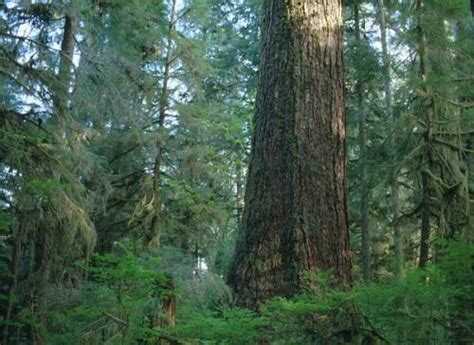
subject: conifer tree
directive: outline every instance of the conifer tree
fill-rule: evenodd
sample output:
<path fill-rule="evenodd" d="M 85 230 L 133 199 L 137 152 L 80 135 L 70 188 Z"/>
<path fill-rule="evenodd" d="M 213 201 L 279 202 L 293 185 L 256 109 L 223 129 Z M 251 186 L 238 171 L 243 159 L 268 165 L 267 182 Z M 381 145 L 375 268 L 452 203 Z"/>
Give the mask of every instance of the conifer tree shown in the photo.
<path fill-rule="evenodd" d="M 263 5 L 263 18 L 260 78 L 251 155 L 246 190 L 244 215 L 229 280 L 241 305 L 254 307 L 272 296 L 289 296 L 303 288 L 306 271 L 316 273 L 322 270 L 332 270 L 340 285 L 351 280 L 347 227 L 344 97 L 342 46 L 342 2 L 335 0 L 323 3 L 308 1 L 289 3 L 285 1 L 265 1 Z"/>

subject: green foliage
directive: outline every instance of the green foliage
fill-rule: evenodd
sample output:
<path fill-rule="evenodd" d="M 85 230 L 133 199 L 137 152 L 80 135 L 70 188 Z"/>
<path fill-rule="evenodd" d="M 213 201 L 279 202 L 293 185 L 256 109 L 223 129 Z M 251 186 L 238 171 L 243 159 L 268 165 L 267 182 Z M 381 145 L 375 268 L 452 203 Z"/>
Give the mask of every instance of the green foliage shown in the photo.
<path fill-rule="evenodd" d="M 12 215 L 2 209 L 0 209 L 0 235 L 7 233 L 10 228 L 12 220 Z"/>
<path fill-rule="evenodd" d="M 258 314 L 235 308 L 231 309 L 203 310 L 191 314 L 188 310 L 183 311 L 184 316 L 178 325 L 177 332 L 180 338 L 197 342 L 231 344 L 252 344 L 260 341 L 273 344 L 336 344 L 343 343 L 360 344 L 371 339 L 380 343 L 399 344 L 434 344 L 438 345 L 468 343 L 473 337 L 472 330 L 474 326 L 473 300 L 474 292 L 473 267 L 474 249 L 473 245 L 449 240 L 440 252 L 440 261 L 424 269 L 413 269 L 400 280 L 387 280 L 366 285 L 359 285 L 350 290 L 344 291 L 333 289 L 331 281 L 331 274 L 325 273 L 308 277 L 309 288 L 307 293 L 288 299 L 279 297 L 270 300 L 261 306 Z"/>
<path fill-rule="evenodd" d="M 231 308 L 222 308 L 221 310 L 215 311 L 203 311 L 199 313 L 182 320 L 183 324 L 179 325 L 176 330 L 177 336 L 193 343 L 218 344 L 256 344 L 262 337 L 262 330 L 270 324 L 266 319 L 258 316 L 254 313 L 246 309 Z"/>
<path fill-rule="evenodd" d="M 55 193 L 64 190 L 67 186 L 67 184 L 61 182 L 58 178 L 54 177 L 47 179 L 43 180 L 35 179 L 31 179 L 27 182 L 26 186 L 28 187 L 41 198 L 49 199 Z"/>
<path fill-rule="evenodd" d="M 443 252 L 443 256 L 439 264 L 433 265 L 423 270 L 412 270 L 403 280 L 370 285 L 357 288 L 354 292 L 357 303 L 363 314 L 372 321 L 373 326 L 388 339 L 393 343 L 422 343 L 445 344 L 463 342 L 472 339 L 471 329 L 474 321 L 472 310 L 472 297 L 473 293 L 472 276 L 472 267 L 473 249 L 472 245 L 457 243 L 451 243 Z"/>
<path fill-rule="evenodd" d="M 152 339 L 156 332 L 152 328 L 151 320 L 155 317 L 160 317 L 161 313 L 160 305 L 162 298 L 175 293 L 167 287 L 169 276 L 156 270 L 157 259 L 150 257 L 144 259 L 133 254 L 130 245 L 119 244 L 115 253 L 109 253 L 102 255 L 95 255 L 90 265 L 82 263 L 78 265 L 90 277 L 89 282 L 82 284 L 76 289 L 50 289 L 48 296 L 50 303 L 48 314 L 50 315 L 49 326 L 50 342 L 56 344 L 113 344 L 119 341 L 130 343 L 135 343 Z"/>

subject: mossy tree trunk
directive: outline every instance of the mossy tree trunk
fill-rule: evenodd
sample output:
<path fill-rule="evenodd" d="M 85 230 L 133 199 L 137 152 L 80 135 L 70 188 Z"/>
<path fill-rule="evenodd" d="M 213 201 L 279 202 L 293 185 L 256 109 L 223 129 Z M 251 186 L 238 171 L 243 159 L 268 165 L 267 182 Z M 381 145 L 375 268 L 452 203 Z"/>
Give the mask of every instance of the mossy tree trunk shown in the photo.
<path fill-rule="evenodd" d="M 171 65 L 175 59 L 172 55 L 172 44 L 173 34 L 175 30 L 175 24 L 176 8 L 177 0 L 172 0 L 171 7 L 170 19 L 168 27 L 168 34 L 166 46 L 166 52 L 164 66 L 162 86 L 159 102 L 158 127 L 156 139 L 156 153 L 154 162 L 153 173 L 153 215 L 151 220 L 150 229 L 147 230 L 144 236 L 145 245 L 150 248 L 158 246 L 160 240 L 162 220 L 161 218 L 162 214 L 161 183 L 161 172 L 166 139 L 165 128 L 165 123 L 169 106 L 169 84 L 171 77 Z"/>
<path fill-rule="evenodd" d="M 259 88 L 257 97 L 251 157 L 248 174 L 243 218 L 229 281 L 236 294 L 238 304 L 254 308 L 271 296 L 289 296 L 300 290 L 305 282 L 305 272 L 318 272 L 322 270 L 332 270 L 337 281 L 342 284 L 351 281 L 346 199 L 346 176 L 344 98 L 343 35 L 342 0 L 311 1 L 264 0 L 263 5 L 262 45 Z"/>
<path fill-rule="evenodd" d="M 162 86 L 159 102 L 158 129 L 156 140 L 156 152 L 153 171 L 153 214 L 150 227 L 144 236 L 145 246 L 149 249 L 159 247 L 162 222 L 161 173 L 166 140 L 165 123 L 169 106 L 169 100 L 170 94 L 169 85 L 171 77 L 171 71 L 172 64 L 175 59 L 172 55 L 173 51 L 173 35 L 175 31 L 176 20 L 177 0 L 172 0 L 170 17 L 168 27 L 168 35 L 166 45 L 166 52 L 164 66 Z M 176 297 L 174 293 L 175 288 L 173 276 L 169 276 L 167 287 L 169 294 L 161 298 L 161 310 L 158 318 L 153 318 L 152 327 L 162 327 L 171 329 L 175 326 L 176 314 Z M 162 343 L 161 339 L 158 343 Z"/>
<path fill-rule="evenodd" d="M 432 213 L 431 200 L 430 179 L 427 171 L 422 171 L 421 182 L 422 193 L 421 212 L 420 252 L 418 266 L 425 267 L 429 259 L 429 252 L 431 232 L 431 211 Z M 426 83 L 427 73 L 427 49 L 424 32 L 422 14 L 423 0 L 416 0 L 416 9 L 418 17 L 418 30 L 419 38 L 418 47 L 419 68 L 420 78 L 423 83 Z M 426 126 L 426 131 L 424 135 L 424 143 L 426 147 L 426 169 L 432 171 L 432 125 L 433 119 L 432 101 L 427 101 L 424 107 Z M 422 85 L 422 91 L 426 94 L 430 94 L 426 85 Z"/>

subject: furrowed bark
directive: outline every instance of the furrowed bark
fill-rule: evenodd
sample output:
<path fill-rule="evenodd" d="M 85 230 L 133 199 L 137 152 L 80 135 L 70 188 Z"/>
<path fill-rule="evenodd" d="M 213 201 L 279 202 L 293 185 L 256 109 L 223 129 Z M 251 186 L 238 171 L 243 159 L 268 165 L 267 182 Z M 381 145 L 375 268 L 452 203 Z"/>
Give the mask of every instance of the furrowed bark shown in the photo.
<path fill-rule="evenodd" d="M 273 296 L 289 296 L 301 290 L 305 283 L 305 273 L 332 270 L 339 285 L 351 281 L 347 224 L 344 89 L 342 0 L 309 1 L 264 0 L 263 6 L 262 42 L 259 91 L 257 95 L 253 142 L 247 181 L 243 218 L 229 281 L 236 294 L 238 304 L 256 308 L 262 301 Z"/>

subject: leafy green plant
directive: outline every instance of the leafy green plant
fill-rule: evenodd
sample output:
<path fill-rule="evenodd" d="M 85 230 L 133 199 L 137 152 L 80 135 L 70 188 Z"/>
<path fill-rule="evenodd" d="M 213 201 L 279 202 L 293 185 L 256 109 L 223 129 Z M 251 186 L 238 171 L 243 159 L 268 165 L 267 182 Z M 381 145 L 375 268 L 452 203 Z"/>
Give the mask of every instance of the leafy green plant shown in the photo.
<path fill-rule="evenodd" d="M 181 338 L 194 343 L 219 344 L 256 344 L 258 339 L 265 338 L 265 328 L 269 325 L 269 321 L 249 310 L 236 308 L 223 308 L 218 311 L 207 311 L 196 313 L 185 319 L 181 325 L 178 325 L 177 331 L 177 335 Z"/>
<path fill-rule="evenodd" d="M 53 301 L 50 306 L 51 322 L 50 334 L 52 343 L 71 344 L 113 344 L 118 342 L 127 343 L 134 343 L 151 339 L 157 333 L 152 331 L 153 325 L 151 319 L 161 316 L 161 299 L 174 293 L 167 288 L 168 276 L 154 269 L 157 259 L 150 257 L 143 259 L 132 252 L 130 246 L 120 243 L 117 252 L 94 256 L 91 264 L 87 265 L 83 264 L 78 264 L 90 277 L 89 282 L 82 284 L 78 289 L 70 290 L 53 290 L 49 292 L 57 297 L 50 296 L 49 300 Z"/>

